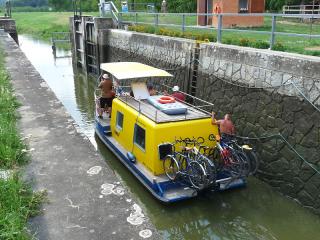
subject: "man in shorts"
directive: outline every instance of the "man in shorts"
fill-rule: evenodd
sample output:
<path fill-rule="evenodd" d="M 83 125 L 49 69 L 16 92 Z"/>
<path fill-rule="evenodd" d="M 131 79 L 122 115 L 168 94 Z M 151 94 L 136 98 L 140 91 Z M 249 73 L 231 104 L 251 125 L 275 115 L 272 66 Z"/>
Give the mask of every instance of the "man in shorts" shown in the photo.
<path fill-rule="evenodd" d="M 231 137 L 230 135 L 234 135 L 235 133 L 235 128 L 233 123 L 231 119 L 231 115 L 230 114 L 226 114 L 224 118 L 225 119 L 217 120 L 215 118 L 215 114 L 216 113 L 212 112 L 212 124 L 214 125 L 218 125 L 220 130 L 221 137 L 223 138 L 227 138 L 227 139 Z"/>
<path fill-rule="evenodd" d="M 99 118 L 102 118 L 103 112 L 104 111 L 108 112 L 109 114 L 109 118 L 111 117 L 112 103 L 113 98 L 114 100 L 115 94 L 113 90 L 113 85 L 112 81 L 109 77 L 108 74 L 103 74 L 101 81 L 98 87 L 101 89 L 100 105 Z"/>

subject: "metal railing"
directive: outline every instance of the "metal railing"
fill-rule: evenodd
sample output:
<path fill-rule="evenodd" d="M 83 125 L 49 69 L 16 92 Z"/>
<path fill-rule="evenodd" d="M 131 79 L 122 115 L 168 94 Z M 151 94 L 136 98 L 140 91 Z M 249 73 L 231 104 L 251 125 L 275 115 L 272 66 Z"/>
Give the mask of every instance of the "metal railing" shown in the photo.
<path fill-rule="evenodd" d="M 228 32 L 251 33 L 256 34 L 269 35 L 270 50 L 272 49 L 275 43 L 275 39 L 276 35 L 282 36 L 299 37 L 311 39 L 320 39 L 320 34 L 304 33 L 280 32 L 276 31 L 277 23 L 277 18 L 290 17 L 300 19 L 315 19 L 320 18 L 320 14 L 283 14 L 261 13 L 233 13 L 211 14 L 183 13 L 152 13 L 130 12 L 119 12 L 118 14 L 119 26 L 139 24 L 144 25 L 151 25 L 155 27 L 168 27 L 180 30 L 184 33 L 188 29 L 209 30 L 216 33 L 218 43 L 222 42 L 222 32 Z M 271 27 L 270 31 L 262 30 L 254 30 L 251 28 L 245 29 L 245 27 L 237 27 L 227 28 L 223 27 L 223 19 L 229 17 L 235 17 L 233 16 L 242 17 L 267 17 L 271 18 Z M 196 19 L 200 16 L 212 19 L 216 17 L 217 24 L 217 28 L 212 25 L 198 26 Z M 192 21 L 192 24 L 188 23 L 187 20 Z"/>
<path fill-rule="evenodd" d="M 108 17 L 106 16 L 111 15 L 112 19 L 116 22 L 118 23 L 119 21 L 118 17 L 119 15 L 119 11 L 113 2 L 114 1 L 107 1 L 109 2 L 105 2 L 99 3 L 100 16 L 103 17 Z"/>
<path fill-rule="evenodd" d="M 71 39 L 70 32 L 52 32 L 51 43 L 52 41 L 52 46 L 55 50 L 56 46 L 56 44 L 59 43 L 64 43 L 71 42 Z"/>
<path fill-rule="evenodd" d="M 150 3 L 148 2 L 144 3 L 140 2 L 142 3 L 129 3 L 128 5 L 129 11 L 140 12 L 155 12 L 156 7 L 155 4 L 156 3 Z"/>
<path fill-rule="evenodd" d="M 187 99 L 186 101 L 181 101 L 185 106 L 189 110 L 193 109 L 198 111 L 199 115 L 198 117 L 193 116 L 189 116 L 188 112 L 175 117 L 170 117 L 169 115 L 166 119 L 162 119 L 159 114 L 163 112 L 156 108 L 150 108 L 150 104 L 142 100 L 136 99 L 130 95 L 131 90 L 131 86 L 117 86 L 115 89 L 118 98 L 126 104 L 137 110 L 140 113 L 157 123 L 164 122 L 176 121 L 197 119 L 210 117 L 214 107 L 214 104 L 211 103 L 196 97 L 188 94 L 182 91 L 178 91 L 185 95 Z M 159 87 L 159 91 L 157 91 L 157 95 L 168 95 L 171 91 L 172 87 L 168 85 L 164 84 L 160 84 L 156 86 Z M 95 89 L 95 100 L 97 107 L 99 103 L 98 100 L 101 95 L 101 89 Z M 152 109 L 152 111 L 149 110 Z"/>
<path fill-rule="evenodd" d="M 320 14 L 320 5 L 284 5 L 282 10 L 283 14 Z"/>

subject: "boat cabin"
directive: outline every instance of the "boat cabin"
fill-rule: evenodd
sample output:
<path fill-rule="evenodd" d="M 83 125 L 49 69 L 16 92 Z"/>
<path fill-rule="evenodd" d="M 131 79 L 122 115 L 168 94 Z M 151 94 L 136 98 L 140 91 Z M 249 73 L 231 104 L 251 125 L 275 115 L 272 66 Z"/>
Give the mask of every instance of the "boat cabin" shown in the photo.
<path fill-rule="evenodd" d="M 137 162 L 141 163 L 154 175 L 159 175 L 164 174 L 163 165 L 159 152 L 159 146 L 165 143 L 171 143 L 178 139 L 196 139 L 200 138 L 205 140 L 204 145 L 212 146 L 216 143 L 209 140 L 209 134 L 218 134 L 217 126 L 211 125 L 211 117 L 210 113 L 203 110 L 186 102 L 176 101 L 172 103 L 160 103 L 159 99 L 165 95 L 160 93 L 155 96 L 150 96 L 147 88 L 146 77 L 154 76 L 157 77 L 172 77 L 172 75 L 164 71 L 145 65 L 139 63 L 108 63 L 102 65 L 102 69 L 106 69 L 118 82 L 129 80 L 134 97 L 127 94 L 123 94 L 114 99 L 112 105 L 112 115 L 110 123 L 110 133 L 116 142 L 122 146 L 125 150 L 131 152 L 135 157 Z M 120 67 L 124 64 L 127 67 Z"/>

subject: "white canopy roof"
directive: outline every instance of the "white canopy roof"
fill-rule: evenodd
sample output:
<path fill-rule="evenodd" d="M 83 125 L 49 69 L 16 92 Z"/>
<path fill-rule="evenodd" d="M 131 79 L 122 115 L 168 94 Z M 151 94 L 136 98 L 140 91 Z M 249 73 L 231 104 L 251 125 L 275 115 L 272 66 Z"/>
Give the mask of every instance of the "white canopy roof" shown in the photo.
<path fill-rule="evenodd" d="M 130 79 L 142 78 L 151 77 L 171 77 L 173 76 L 169 73 L 163 70 L 152 67 L 141 63 L 135 62 L 114 62 L 112 63 L 102 63 L 101 65 L 101 69 L 109 73 L 115 77 L 119 80 Z"/>

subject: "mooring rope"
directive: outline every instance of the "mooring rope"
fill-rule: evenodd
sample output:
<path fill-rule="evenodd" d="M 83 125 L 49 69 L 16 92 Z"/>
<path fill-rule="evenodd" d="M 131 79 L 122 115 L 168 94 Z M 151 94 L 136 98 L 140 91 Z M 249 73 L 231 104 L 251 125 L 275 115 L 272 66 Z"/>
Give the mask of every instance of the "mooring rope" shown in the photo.
<path fill-rule="evenodd" d="M 320 114 L 320 109 L 313 103 L 312 103 L 310 99 L 306 97 L 306 95 L 301 91 L 303 90 L 299 89 L 297 85 L 292 81 L 291 82 L 292 84 L 295 88 L 302 96 L 306 101 L 308 101 Z M 320 99 L 320 92 L 318 98 Z"/>
<path fill-rule="evenodd" d="M 248 137 L 236 135 L 233 136 L 236 138 L 238 138 L 244 140 L 252 140 L 256 141 L 273 139 L 276 138 L 280 138 L 291 150 L 292 151 L 302 160 L 317 173 L 320 174 L 320 170 L 318 169 L 312 164 L 303 157 L 293 146 L 293 145 L 288 142 L 284 136 L 280 133 L 276 134 L 264 136 L 256 137 Z"/>

